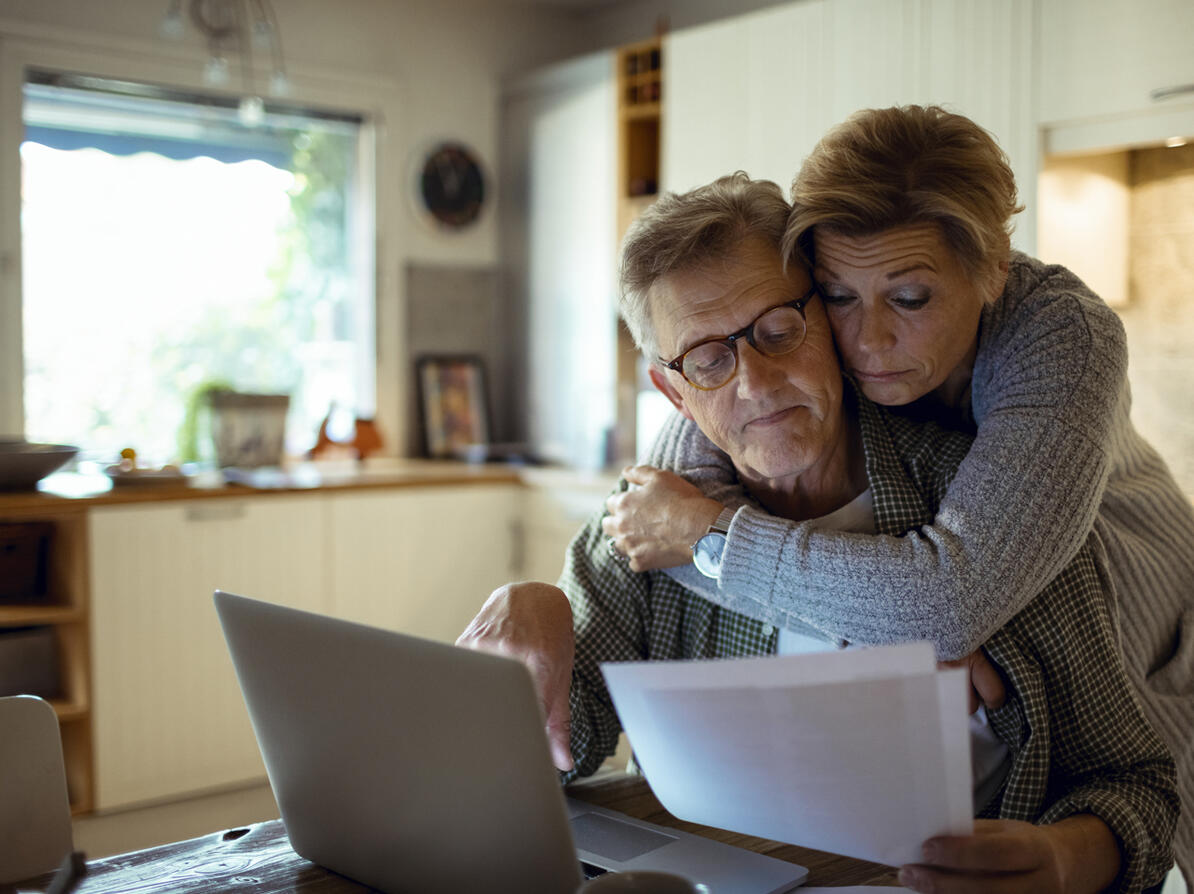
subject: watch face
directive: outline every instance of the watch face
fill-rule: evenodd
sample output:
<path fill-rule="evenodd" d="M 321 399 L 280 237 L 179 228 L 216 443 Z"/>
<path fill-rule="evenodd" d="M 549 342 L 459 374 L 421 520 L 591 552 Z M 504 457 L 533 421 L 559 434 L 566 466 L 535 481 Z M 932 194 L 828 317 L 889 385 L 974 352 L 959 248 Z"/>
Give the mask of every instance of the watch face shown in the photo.
<path fill-rule="evenodd" d="M 418 188 L 422 205 L 435 221 L 447 228 L 458 229 L 473 223 L 479 216 L 485 200 L 486 190 L 483 173 L 479 162 L 470 149 L 460 143 L 442 143 L 433 149 L 425 159 L 420 172 Z"/>
<path fill-rule="evenodd" d="M 709 532 L 700 538 L 693 547 L 693 558 L 694 564 L 701 573 L 712 578 L 718 578 L 720 571 L 720 566 L 726 543 L 726 536 L 718 532 Z"/>

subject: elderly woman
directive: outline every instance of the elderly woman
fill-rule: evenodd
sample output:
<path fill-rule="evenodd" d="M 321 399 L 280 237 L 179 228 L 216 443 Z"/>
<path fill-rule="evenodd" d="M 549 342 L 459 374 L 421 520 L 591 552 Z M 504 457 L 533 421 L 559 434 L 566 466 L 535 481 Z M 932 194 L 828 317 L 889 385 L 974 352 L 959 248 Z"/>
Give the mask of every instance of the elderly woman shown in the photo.
<path fill-rule="evenodd" d="M 821 287 L 842 364 L 867 398 L 912 418 L 929 418 L 975 433 L 975 440 L 931 522 L 899 537 L 838 532 L 774 517 L 743 500 L 730 465 L 691 423 L 676 417 L 662 433 L 649 467 L 628 468 L 626 478 L 638 487 L 610 499 L 604 530 L 636 570 L 677 566 L 691 560 L 691 546 L 709 532 L 722 552 L 713 580 L 689 565 L 668 572 L 715 602 L 783 627 L 817 631 L 829 638 L 873 645 L 923 636 L 934 640 L 941 658 L 957 658 L 977 650 L 1004 621 L 1024 608 L 1093 533 L 1104 550 L 1119 603 L 1125 664 L 1149 718 L 1176 756 L 1183 807 L 1175 849 L 1187 880 L 1194 870 L 1194 514 L 1162 460 L 1130 424 L 1124 333 L 1116 315 L 1071 273 L 1010 250 L 1008 234 L 1017 205 L 1014 178 L 1001 150 L 984 130 L 962 116 L 915 106 L 860 112 L 823 137 L 792 184 L 793 209 L 783 241 L 786 259 L 806 259 Z M 704 494 L 680 478 L 652 467 L 675 470 L 701 482 Z"/>

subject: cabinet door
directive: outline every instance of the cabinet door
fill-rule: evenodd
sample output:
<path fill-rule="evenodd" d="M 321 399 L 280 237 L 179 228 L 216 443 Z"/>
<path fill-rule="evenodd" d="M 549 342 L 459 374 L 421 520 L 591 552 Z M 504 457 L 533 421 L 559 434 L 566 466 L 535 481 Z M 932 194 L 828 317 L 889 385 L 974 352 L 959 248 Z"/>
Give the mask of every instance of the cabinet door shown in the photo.
<path fill-rule="evenodd" d="M 816 1 L 788 4 L 745 16 L 747 48 L 747 87 L 743 103 L 749 118 L 745 130 L 748 143 L 746 169 L 753 177 L 774 180 L 787 196 L 800 164 L 833 121 L 825 90 L 826 52 L 823 39 L 827 2 Z"/>
<path fill-rule="evenodd" d="M 663 99 L 661 163 L 661 183 L 665 190 L 683 192 L 748 166 L 748 135 L 750 115 L 748 105 L 748 67 L 749 50 L 747 17 L 740 17 L 676 32 L 668 37 L 663 49 Z"/>
<path fill-rule="evenodd" d="M 1012 243 L 1029 252 L 1035 251 L 1035 198 L 1039 159 L 1038 123 L 1034 114 L 1034 0 L 1002 0 L 996 4 L 986 0 L 929 0 L 924 25 L 926 38 L 916 102 L 939 104 L 969 117 L 991 132 L 1009 157 L 1026 211 L 1016 217 Z"/>
<path fill-rule="evenodd" d="M 665 188 L 682 192 L 738 170 L 744 170 L 753 178 L 774 180 L 786 194 L 800 163 L 830 122 L 826 100 L 823 41 L 825 1 L 787 4 L 703 26 L 683 30 L 670 35 L 665 46 L 665 98 L 662 178 Z"/>
<path fill-rule="evenodd" d="M 602 53 L 556 66 L 507 91 L 502 108 L 504 176 L 501 206 L 503 253 L 509 265 L 508 287 L 526 298 L 525 434 L 539 456 L 586 468 L 603 463 L 607 431 L 615 424 L 616 330 L 616 110 L 612 53 Z"/>
<path fill-rule="evenodd" d="M 1045 124 L 1137 112 L 1164 112 L 1179 106 L 1189 109 L 1194 101 L 1194 93 L 1167 100 L 1153 100 L 1149 93 L 1155 89 L 1194 84 L 1194 5 L 1187 0 L 1040 0 L 1041 116 Z"/>
<path fill-rule="evenodd" d="M 248 499 L 211 499 L 138 506 L 98 508 L 90 512 L 96 807 L 104 809 L 262 778 L 264 771 L 213 605 L 212 592 L 217 588 L 309 609 L 323 609 L 325 572 L 322 497 L 278 497 Z"/>
<path fill-rule="evenodd" d="M 604 506 L 604 502 L 617 483 L 617 477 L 602 475 L 564 480 L 568 477 L 546 474 L 532 476 L 532 482 L 524 491 L 521 527 L 524 538 L 522 578 L 555 583 L 560 575 L 569 543 L 585 523 Z"/>
<path fill-rule="evenodd" d="M 827 97 L 829 122 L 834 125 L 861 108 L 876 108 L 917 101 L 918 73 L 923 63 L 923 20 L 920 0 L 831 0 L 826 4 L 824 36 L 826 59 L 817 88 Z"/>
<path fill-rule="evenodd" d="M 446 642 L 454 642 L 493 589 L 517 577 L 520 564 L 516 511 L 521 488 L 515 485 L 413 488 L 330 496 L 332 596 L 331 612 L 347 619 Z"/>

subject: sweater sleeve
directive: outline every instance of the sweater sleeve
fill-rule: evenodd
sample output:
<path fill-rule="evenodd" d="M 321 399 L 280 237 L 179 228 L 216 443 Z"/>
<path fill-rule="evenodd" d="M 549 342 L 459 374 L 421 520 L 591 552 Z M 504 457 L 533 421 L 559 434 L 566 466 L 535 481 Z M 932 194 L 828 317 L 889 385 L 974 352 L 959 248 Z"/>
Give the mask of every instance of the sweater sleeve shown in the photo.
<path fill-rule="evenodd" d="M 845 534 L 777 518 L 749 505 L 737 511 L 723 558 L 719 592 L 734 596 L 734 608 L 760 618 L 788 617 L 853 643 L 878 644 L 923 637 L 933 641 L 942 660 L 958 658 L 973 651 L 1044 588 L 1077 551 L 1092 527 L 1109 473 L 1115 420 L 1126 419 L 1126 345 L 1122 326 L 1115 314 L 1064 270 L 1021 261 L 1000 304 L 986 312 L 972 386 L 977 435 L 931 522 L 901 536 Z M 671 434 L 662 458 L 680 471 L 695 459 L 705 471 L 693 481 L 711 496 L 722 500 L 732 468 L 722 455 L 720 478 L 709 473 L 716 450 L 691 423 L 674 423 L 683 431 Z"/>

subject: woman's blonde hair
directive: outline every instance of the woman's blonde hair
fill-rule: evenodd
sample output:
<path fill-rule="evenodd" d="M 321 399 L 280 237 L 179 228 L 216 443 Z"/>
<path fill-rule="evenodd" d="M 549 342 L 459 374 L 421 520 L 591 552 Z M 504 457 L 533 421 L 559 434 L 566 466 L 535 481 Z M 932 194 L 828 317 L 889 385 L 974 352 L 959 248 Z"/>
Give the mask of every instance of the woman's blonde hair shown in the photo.
<path fill-rule="evenodd" d="M 658 349 L 649 303 L 650 288 L 664 276 L 728 257 L 746 237 L 757 237 L 779 249 L 791 209 L 779 186 L 770 181 L 752 179 L 741 170 L 682 194 L 664 193 L 635 221 L 623 239 L 620 268 L 620 313 L 636 343 L 648 360 L 658 359 Z"/>
<path fill-rule="evenodd" d="M 828 132 L 817 144 L 798 172 L 792 187 L 792 210 L 781 248 L 786 259 L 801 257 L 812 266 L 814 259 L 813 232 L 818 227 L 844 236 L 862 236 L 909 223 L 937 223 L 945 240 L 969 274 L 978 275 L 993 262 L 1008 257 L 1012 215 L 1020 211 L 1015 180 L 1007 156 L 988 132 L 968 118 L 936 106 L 910 106 L 860 110 Z"/>

